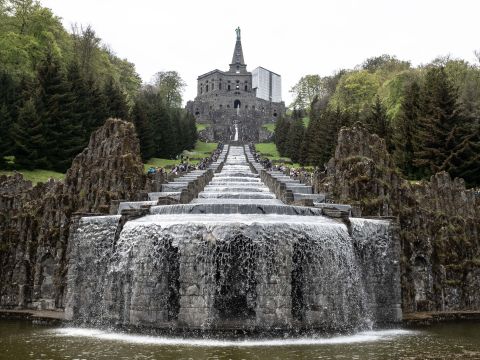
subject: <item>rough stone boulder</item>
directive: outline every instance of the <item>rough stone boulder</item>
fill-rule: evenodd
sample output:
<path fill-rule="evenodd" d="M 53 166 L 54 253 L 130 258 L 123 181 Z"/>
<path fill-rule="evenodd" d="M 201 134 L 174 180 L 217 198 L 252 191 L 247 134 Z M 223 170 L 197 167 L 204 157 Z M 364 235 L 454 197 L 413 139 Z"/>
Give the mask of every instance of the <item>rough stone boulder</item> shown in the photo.
<path fill-rule="evenodd" d="M 133 124 L 121 120 L 109 119 L 104 125 L 92 134 L 88 147 L 73 160 L 64 182 L 50 180 L 45 184 L 40 183 L 34 187 L 19 174 L 8 177 L 0 176 L 0 307 L 24 307 L 50 309 L 63 307 L 63 294 L 65 285 L 66 265 L 66 252 L 72 215 L 76 212 L 108 212 L 110 201 L 123 199 L 134 200 L 142 190 L 145 182 L 138 141 Z"/>
<path fill-rule="evenodd" d="M 94 212 L 107 212 L 111 200 L 134 200 L 143 188 L 144 184 L 143 166 L 140 155 L 140 146 L 132 123 L 114 119 L 109 119 L 104 125 L 92 134 L 88 147 L 73 160 L 71 168 L 67 172 L 65 180 L 66 193 L 78 194 L 76 208 L 83 211 Z"/>
<path fill-rule="evenodd" d="M 336 148 L 334 157 L 328 162 L 326 177 L 313 183 L 318 192 L 325 192 L 329 194 L 338 202 L 352 205 L 353 216 L 393 216 L 392 201 L 391 197 L 395 195 L 390 192 L 390 187 L 400 187 L 403 181 L 395 169 L 388 153 L 383 139 L 374 134 L 371 134 L 359 123 L 351 128 L 341 128 L 338 137 L 338 144 Z"/>
<path fill-rule="evenodd" d="M 404 312 L 431 310 L 447 310 L 480 309 L 480 195 L 472 189 L 466 189 L 463 179 L 452 179 L 447 172 L 438 173 L 431 177 L 430 181 L 410 182 L 403 178 L 394 165 L 383 140 L 376 135 L 369 134 L 359 123 L 350 128 L 342 128 L 339 133 L 337 146 L 334 157 L 328 163 L 327 172 L 314 180 L 315 190 L 329 193 L 335 202 L 351 204 L 354 216 L 397 216 L 400 224 L 400 234 L 402 246 L 402 292 Z"/>

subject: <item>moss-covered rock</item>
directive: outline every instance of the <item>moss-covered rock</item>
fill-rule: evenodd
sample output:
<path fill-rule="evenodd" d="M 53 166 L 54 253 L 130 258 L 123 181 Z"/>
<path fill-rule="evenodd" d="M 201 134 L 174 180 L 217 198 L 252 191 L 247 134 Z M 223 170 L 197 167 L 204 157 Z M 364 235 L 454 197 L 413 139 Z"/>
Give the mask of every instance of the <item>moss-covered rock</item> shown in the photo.
<path fill-rule="evenodd" d="M 44 184 L 40 183 L 33 187 L 31 182 L 27 181 L 19 174 L 8 177 L 0 175 L 0 246 L 0 307 L 31 307 L 58 308 L 63 306 L 63 297 L 66 269 L 66 251 L 72 214 L 76 212 L 108 212 L 110 201 L 116 199 L 137 200 L 137 194 L 143 189 L 145 182 L 138 140 L 132 123 L 109 118 L 104 125 L 92 134 L 88 147 L 74 159 L 64 181 L 50 181 Z"/>
<path fill-rule="evenodd" d="M 328 192 L 335 201 L 351 204 L 355 216 L 395 216 L 399 218 L 402 249 L 402 256 L 400 260 L 402 268 L 402 291 L 404 311 L 480 309 L 480 271 L 477 271 L 480 254 L 480 200 L 473 190 L 466 189 L 464 181 L 460 179 L 453 179 L 445 172 L 438 173 L 431 177 L 430 181 L 410 182 L 402 178 L 386 149 L 383 139 L 371 134 L 360 124 L 356 124 L 351 128 L 342 128 L 339 134 L 337 147 L 333 158 L 328 163 L 326 175 L 319 177 L 314 185 L 315 190 Z"/>

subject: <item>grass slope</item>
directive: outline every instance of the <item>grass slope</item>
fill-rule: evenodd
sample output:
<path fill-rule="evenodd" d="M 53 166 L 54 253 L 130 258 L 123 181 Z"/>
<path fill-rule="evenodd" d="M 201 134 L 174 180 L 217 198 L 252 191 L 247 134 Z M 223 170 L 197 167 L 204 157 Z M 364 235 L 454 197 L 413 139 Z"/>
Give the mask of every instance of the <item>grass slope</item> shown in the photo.
<path fill-rule="evenodd" d="M 307 116 L 302 119 L 304 124 L 304 127 L 307 128 L 310 122 L 310 118 Z"/>
<path fill-rule="evenodd" d="M 56 180 L 62 180 L 65 178 L 65 174 L 47 170 L 35 169 L 37 170 L 18 170 L 18 172 L 23 174 L 24 178 L 31 181 L 34 185 L 40 182 L 45 182 L 52 178 Z M 12 175 L 14 171 L 0 171 L 0 175 Z"/>
<path fill-rule="evenodd" d="M 189 157 L 189 163 L 196 164 L 202 159 L 209 156 L 212 152 L 216 150 L 218 146 L 218 143 L 209 143 L 197 141 L 195 147 L 192 151 L 184 151 L 183 155 Z M 148 168 L 153 167 L 172 168 L 179 163 L 179 159 L 171 159 L 155 158 L 151 158 L 144 165 L 145 170 L 148 170 Z"/>
<path fill-rule="evenodd" d="M 206 128 L 210 126 L 211 125 L 207 124 L 196 123 L 196 128 L 198 133 L 199 132 L 206 129 Z"/>
<path fill-rule="evenodd" d="M 256 151 L 260 153 L 263 157 L 266 157 L 275 163 L 280 163 L 293 164 L 294 167 L 299 167 L 300 165 L 292 162 L 290 158 L 280 156 L 276 147 L 275 143 L 271 142 L 269 143 L 261 143 L 255 144 Z"/>
<path fill-rule="evenodd" d="M 275 123 L 270 123 L 268 124 L 264 124 L 262 127 L 269 131 L 273 133 L 275 130 Z"/>

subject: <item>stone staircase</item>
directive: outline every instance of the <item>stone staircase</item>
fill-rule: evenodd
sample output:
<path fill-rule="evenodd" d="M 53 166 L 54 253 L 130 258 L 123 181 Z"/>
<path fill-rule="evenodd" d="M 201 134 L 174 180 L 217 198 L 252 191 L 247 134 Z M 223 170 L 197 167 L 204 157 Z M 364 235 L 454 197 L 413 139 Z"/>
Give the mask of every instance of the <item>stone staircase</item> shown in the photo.
<path fill-rule="evenodd" d="M 267 171 L 255 158 L 251 153 L 248 145 L 244 146 L 249 161 L 255 171 L 259 173 L 262 179 L 276 195 L 280 199 L 287 204 L 318 207 L 323 210 L 325 215 L 335 217 L 339 214 L 346 216 L 351 216 L 351 206 L 344 204 L 327 203 L 327 194 L 323 193 L 314 193 L 312 186 L 303 184 L 298 180 L 294 179 L 282 172 L 277 170 Z"/>

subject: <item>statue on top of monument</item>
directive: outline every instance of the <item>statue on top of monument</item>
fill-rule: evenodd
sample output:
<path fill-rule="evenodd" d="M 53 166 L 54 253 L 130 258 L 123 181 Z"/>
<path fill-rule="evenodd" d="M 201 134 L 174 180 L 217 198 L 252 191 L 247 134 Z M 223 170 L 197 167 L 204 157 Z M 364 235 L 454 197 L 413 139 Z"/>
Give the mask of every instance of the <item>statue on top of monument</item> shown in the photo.
<path fill-rule="evenodd" d="M 237 39 L 238 40 L 240 40 L 240 31 L 241 33 L 240 27 L 238 27 L 234 30 L 236 31 Z"/>

